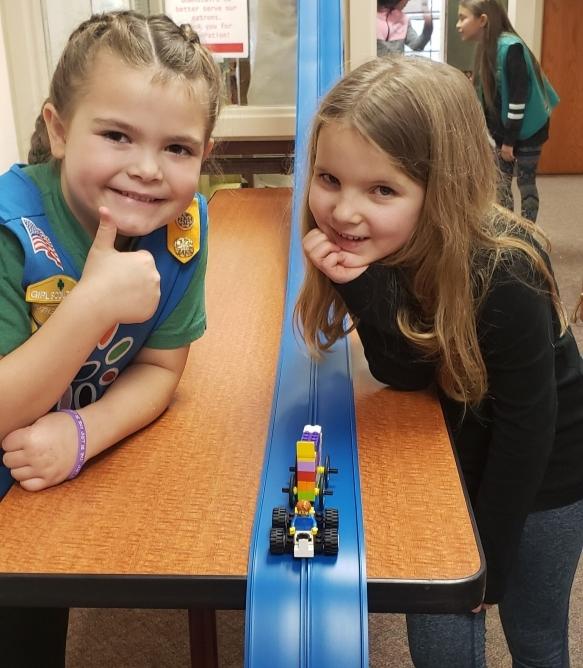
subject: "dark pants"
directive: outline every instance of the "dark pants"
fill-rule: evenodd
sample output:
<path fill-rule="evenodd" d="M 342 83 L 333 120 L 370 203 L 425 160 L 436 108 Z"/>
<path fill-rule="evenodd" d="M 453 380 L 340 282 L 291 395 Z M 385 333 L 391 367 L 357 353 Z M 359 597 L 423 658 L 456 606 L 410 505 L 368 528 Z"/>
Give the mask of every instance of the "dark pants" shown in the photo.
<path fill-rule="evenodd" d="M 501 174 L 498 189 L 498 202 L 508 210 L 514 211 L 514 200 L 511 187 L 513 176 L 517 175 L 517 183 L 521 198 L 521 215 L 532 222 L 536 222 L 539 206 L 539 195 L 536 183 L 536 173 L 542 149 L 542 146 L 514 147 L 515 159 L 512 163 L 498 158 L 498 163 Z"/>
<path fill-rule="evenodd" d="M 69 608 L 32 608 L 0 607 L 0 665 L 4 668 L 64 668 Z"/>
<path fill-rule="evenodd" d="M 569 506 L 530 514 L 524 528 L 515 565 L 509 578 L 507 590 L 499 607 L 501 622 L 513 661 L 512 668 L 569 668 L 568 632 L 570 592 L 583 547 L 583 500 Z M 475 613 L 464 614 L 437 615 L 421 614 L 407 615 L 407 628 L 412 659 L 416 668 L 480 668 L 486 667 L 485 648 L 485 612 Z"/>

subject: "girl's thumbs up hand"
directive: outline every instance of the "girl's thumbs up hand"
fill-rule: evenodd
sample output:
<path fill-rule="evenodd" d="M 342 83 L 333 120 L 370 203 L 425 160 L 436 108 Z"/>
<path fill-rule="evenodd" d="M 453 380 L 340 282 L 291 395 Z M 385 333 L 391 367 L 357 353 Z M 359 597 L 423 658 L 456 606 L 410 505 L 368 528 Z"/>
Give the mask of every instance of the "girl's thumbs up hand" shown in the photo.
<path fill-rule="evenodd" d="M 160 278 L 152 254 L 145 250 L 122 252 L 116 251 L 115 244 L 117 228 L 107 207 L 99 207 L 100 223 L 92 245 L 88 254 L 81 279 L 78 287 L 83 286 L 93 306 L 98 308 L 108 326 L 118 323 L 137 323 L 146 321 L 155 313 L 160 297 Z"/>
<path fill-rule="evenodd" d="M 117 227 L 107 207 L 99 207 L 100 221 L 92 246 L 92 250 L 95 249 L 103 250 L 114 249 L 114 246 L 117 234 Z"/>

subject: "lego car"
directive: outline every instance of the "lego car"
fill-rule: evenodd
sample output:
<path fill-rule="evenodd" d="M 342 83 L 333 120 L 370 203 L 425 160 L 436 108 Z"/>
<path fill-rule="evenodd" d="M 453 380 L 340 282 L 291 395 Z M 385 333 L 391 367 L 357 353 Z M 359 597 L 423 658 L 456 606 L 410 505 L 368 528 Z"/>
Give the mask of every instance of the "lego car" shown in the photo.
<path fill-rule="evenodd" d="M 288 495 L 288 507 L 282 506 L 275 507 L 272 512 L 272 525 L 270 531 L 270 553 L 275 554 L 291 553 L 298 558 L 312 558 L 315 554 L 336 555 L 339 549 L 339 520 L 338 509 L 325 507 L 324 497 L 333 493 L 329 486 L 329 474 L 337 473 L 337 469 L 330 467 L 329 457 L 321 465 L 322 447 L 322 431 L 320 425 L 305 425 L 301 438 L 296 444 L 296 461 L 295 466 L 290 467 L 291 474 L 288 486 L 281 489 Z"/>

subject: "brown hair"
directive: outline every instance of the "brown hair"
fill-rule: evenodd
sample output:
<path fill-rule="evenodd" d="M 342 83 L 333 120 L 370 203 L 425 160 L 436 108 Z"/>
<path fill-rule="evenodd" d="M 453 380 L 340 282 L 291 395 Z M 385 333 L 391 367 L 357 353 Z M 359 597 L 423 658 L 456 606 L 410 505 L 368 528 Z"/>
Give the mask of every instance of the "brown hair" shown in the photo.
<path fill-rule="evenodd" d="M 401 0 L 377 0 L 377 11 L 387 10 L 390 12 L 394 10 Z"/>
<path fill-rule="evenodd" d="M 210 137 L 219 113 L 221 101 L 221 74 L 209 51 L 201 45 L 198 35 L 189 25 L 178 26 L 166 15 L 144 16 L 134 11 L 121 11 L 94 15 L 79 25 L 69 38 L 52 78 L 49 95 L 43 106 L 48 102 L 52 103 L 60 115 L 65 118 L 71 115 L 79 95 L 83 92 L 97 54 L 103 49 L 107 49 L 129 65 L 137 67 L 155 66 L 160 69 L 156 77 L 161 78 L 176 76 L 191 84 L 202 79 L 208 85 L 208 122 L 206 140 Z M 52 157 L 46 126 L 41 112 L 36 121 L 28 158 L 30 164 L 46 162 Z"/>
<path fill-rule="evenodd" d="M 476 313 L 487 292 L 494 267 L 516 253 L 524 254 L 542 278 L 565 328 L 566 321 L 552 276 L 531 238 L 542 244 L 546 241 L 537 227 L 495 205 L 496 169 L 493 153 L 489 145 L 484 116 L 469 80 L 461 72 L 449 66 L 422 58 L 389 56 L 367 62 L 342 79 L 323 100 L 314 121 L 308 152 L 307 184 L 302 209 L 304 234 L 317 226 L 308 206 L 308 190 L 312 177 L 319 132 L 325 124 L 340 123 L 353 128 L 387 154 L 406 175 L 425 187 L 425 202 L 415 231 L 405 246 L 384 260 L 385 264 L 402 269 L 408 280 L 408 288 L 416 304 L 398 305 L 397 323 L 401 333 L 425 355 L 437 362 L 437 380 L 447 395 L 470 404 L 480 401 L 487 389 L 487 375 L 476 332 Z M 310 353 L 316 358 L 347 332 L 343 323 L 347 308 L 328 278 L 309 262 L 294 314 Z"/>
<path fill-rule="evenodd" d="M 486 106 L 494 110 L 497 87 L 496 74 L 497 64 L 497 45 L 499 37 L 503 33 L 513 34 L 520 38 L 524 48 L 530 55 L 533 67 L 541 85 L 543 85 L 542 73 L 539 63 L 533 54 L 518 34 L 511 23 L 506 11 L 497 0 L 460 0 L 459 5 L 471 12 L 476 18 L 485 15 L 488 21 L 484 27 L 484 38 L 478 42 L 475 53 L 474 68 L 474 84 L 481 89 Z"/>

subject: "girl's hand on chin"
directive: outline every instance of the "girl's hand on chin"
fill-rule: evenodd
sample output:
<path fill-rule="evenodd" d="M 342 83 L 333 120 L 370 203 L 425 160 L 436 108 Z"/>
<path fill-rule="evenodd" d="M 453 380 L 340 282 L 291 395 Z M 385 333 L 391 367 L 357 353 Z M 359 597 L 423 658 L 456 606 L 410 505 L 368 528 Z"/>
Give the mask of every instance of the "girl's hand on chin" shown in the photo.
<path fill-rule="evenodd" d="M 335 283 L 346 283 L 352 281 L 366 271 L 368 264 L 362 264 L 362 259 L 356 255 L 345 251 L 332 242 L 328 238 L 319 228 L 315 228 L 306 234 L 302 242 L 305 255 L 313 264 L 317 268 Z"/>

